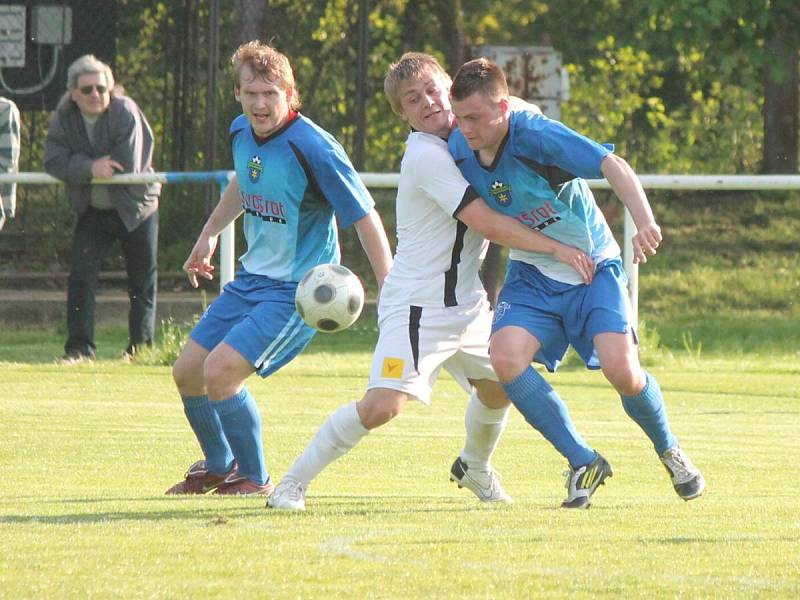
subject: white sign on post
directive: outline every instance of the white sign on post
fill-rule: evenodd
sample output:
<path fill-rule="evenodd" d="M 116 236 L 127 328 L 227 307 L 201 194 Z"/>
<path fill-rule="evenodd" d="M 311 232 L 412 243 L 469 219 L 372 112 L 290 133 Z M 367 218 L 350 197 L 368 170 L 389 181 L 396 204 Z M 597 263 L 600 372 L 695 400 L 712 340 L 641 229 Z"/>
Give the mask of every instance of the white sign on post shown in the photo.
<path fill-rule="evenodd" d="M 562 64 L 561 53 L 550 46 L 481 46 L 476 49 L 476 55 L 490 59 L 504 70 L 511 94 L 532 102 L 538 105 L 547 117 L 560 120 L 560 103 L 569 99 L 569 86 L 568 75 Z"/>

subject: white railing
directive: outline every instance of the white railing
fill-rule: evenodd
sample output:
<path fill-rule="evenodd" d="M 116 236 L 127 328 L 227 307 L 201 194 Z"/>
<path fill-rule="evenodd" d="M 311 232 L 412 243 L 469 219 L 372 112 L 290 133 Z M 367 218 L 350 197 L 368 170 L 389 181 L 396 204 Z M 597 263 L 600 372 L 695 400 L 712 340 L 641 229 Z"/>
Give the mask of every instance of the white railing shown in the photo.
<path fill-rule="evenodd" d="M 723 190 L 785 190 L 800 189 L 800 175 L 639 175 L 644 189 L 700 190 L 718 191 Z M 218 183 L 221 196 L 233 175 L 233 170 L 185 173 L 165 172 L 138 175 L 128 174 L 117 175 L 108 179 L 94 179 L 92 183 L 114 184 L 151 183 Z M 624 224 L 623 259 L 629 282 L 629 296 L 633 312 L 634 323 L 638 323 L 638 267 L 633 261 L 632 242 L 635 226 L 626 208 Z M 234 229 L 232 223 L 220 236 L 220 288 L 233 279 L 235 263 L 235 248 Z M 62 182 L 44 173 L 0 174 L 0 183 L 41 184 L 58 184 Z M 360 177 L 368 188 L 396 188 L 399 181 L 399 173 L 361 173 Z M 596 189 L 610 189 L 608 182 L 604 180 L 588 180 L 589 187 Z"/>

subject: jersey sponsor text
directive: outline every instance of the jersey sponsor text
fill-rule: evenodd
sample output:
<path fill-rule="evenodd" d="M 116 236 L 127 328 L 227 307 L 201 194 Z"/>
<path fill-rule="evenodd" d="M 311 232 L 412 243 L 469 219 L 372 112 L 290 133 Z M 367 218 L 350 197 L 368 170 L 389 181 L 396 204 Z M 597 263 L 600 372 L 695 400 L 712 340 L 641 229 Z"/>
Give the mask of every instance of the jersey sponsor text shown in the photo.
<path fill-rule="evenodd" d="M 266 199 L 261 194 L 249 194 L 244 192 L 240 192 L 243 207 L 246 213 L 260 218 L 265 221 L 287 224 L 283 202 L 274 200 Z"/>

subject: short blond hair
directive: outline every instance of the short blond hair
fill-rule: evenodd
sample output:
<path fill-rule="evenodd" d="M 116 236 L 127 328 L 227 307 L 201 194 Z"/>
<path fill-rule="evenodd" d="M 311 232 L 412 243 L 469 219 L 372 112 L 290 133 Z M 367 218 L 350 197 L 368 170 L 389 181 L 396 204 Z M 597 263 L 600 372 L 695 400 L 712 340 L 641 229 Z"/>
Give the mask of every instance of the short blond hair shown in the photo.
<path fill-rule="evenodd" d="M 426 72 L 439 78 L 449 87 L 451 83 L 451 79 L 449 75 L 440 64 L 435 57 L 425 53 L 415 52 L 405 52 L 397 62 L 391 64 L 388 69 L 384 81 L 384 91 L 394 113 L 401 117 L 402 111 L 400 93 L 400 84 L 411 79 L 420 79 Z"/>
<path fill-rule="evenodd" d="M 463 100 L 478 91 L 494 102 L 498 102 L 503 97 L 509 97 L 509 91 L 505 75 L 500 67 L 486 58 L 480 58 L 469 61 L 460 67 L 453 81 L 450 92 L 451 99 Z"/>
<path fill-rule="evenodd" d="M 253 40 L 240 46 L 236 49 L 231 58 L 234 80 L 234 86 L 238 90 L 240 86 L 242 69 L 245 65 L 249 66 L 255 75 L 267 81 L 274 82 L 278 81 L 284 91 L 293 91 L 288 101 L 290 109 L 295 110 L 299 108 L 301 104 L 300 98 L 295 86 L 295 79 L 289 59 L 285 55 L 269 45 Z"/>

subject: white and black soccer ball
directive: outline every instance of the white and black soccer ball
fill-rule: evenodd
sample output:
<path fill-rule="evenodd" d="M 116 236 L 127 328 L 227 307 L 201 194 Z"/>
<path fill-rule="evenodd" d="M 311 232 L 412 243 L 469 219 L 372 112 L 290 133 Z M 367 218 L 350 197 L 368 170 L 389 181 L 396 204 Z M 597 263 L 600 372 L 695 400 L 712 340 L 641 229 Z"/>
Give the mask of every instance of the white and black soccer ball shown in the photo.
<path fill-rule="evenodd" d="M 364 289 L 358 277 L 344 266 L 333 264 L 320 264 L 309 270 L 300 281 L 296 290 L 295 303 L 297 311 L 306 323 L 319 331 L 328 333 L 341 331 L 352 325 L 360 315 L 364 302 Z"/>

